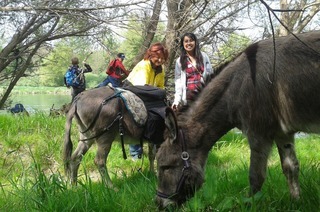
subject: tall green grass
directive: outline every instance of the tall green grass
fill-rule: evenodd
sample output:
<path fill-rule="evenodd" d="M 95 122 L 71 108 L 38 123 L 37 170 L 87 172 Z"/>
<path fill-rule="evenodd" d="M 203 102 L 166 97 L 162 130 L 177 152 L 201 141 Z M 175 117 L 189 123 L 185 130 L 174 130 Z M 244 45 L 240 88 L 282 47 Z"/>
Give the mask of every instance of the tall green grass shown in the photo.
<path fill-rule="evenodd" d="M 94 145 L 83 159 L 79 172 L 79 182 L 77 186 L 72 186 L 66 181 L 63 171 L 63 162 L 61 158 L 61 151 L 63 140 L 65 119 L 63 116 L 54 118 L 40 113 L 29 117 L 23 116 L 0 115 L 0 211 L 154 211 L 158 211 L 154 201 L 157 180 L 156 175 L 148 171 L 149 163 L 145 156 L 143 160 L 136 162 L 123 159 L 120 143 L 114 143 L 108 158 L 108 170 L 118 191 L 106 188 L 101 181 L 93 162 L 96 149 Z M 274 148 L 270 157 L 268 171 L 268 176 L 261 192 L 250 198 L 247 195 L 249 191 L 248 174 L 250 153 L 246 139 L 236 131 L 231 131 L 217 142 L 210 152 L 206 169 L 206 180 L 203 187 L 186 203 L 178 211 L 319 211 L 320 169 L 320 148 L 319 137 L 313 135 L 296 140 L 297 153 L 300 163 L 301 200 L 297 201 L 291 200 L 285 178 L 282 173 L 276 148 Z M 77 143 L 77 133 L 75 125 L 72 130 L 72 140 Z"/>

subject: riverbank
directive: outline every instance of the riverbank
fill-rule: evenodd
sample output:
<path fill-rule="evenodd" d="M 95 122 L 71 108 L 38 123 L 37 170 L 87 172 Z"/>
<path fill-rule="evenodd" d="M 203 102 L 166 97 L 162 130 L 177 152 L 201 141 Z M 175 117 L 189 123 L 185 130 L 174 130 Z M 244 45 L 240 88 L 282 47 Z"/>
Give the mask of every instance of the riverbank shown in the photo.
<path fill-rule="evenodd" d="M 47 87 L 43 86 L 39 87 L 25 86 L 15 86 L 11 93 L 11 95 L 20 94 L 70 94 L 70 89 L 64 86 L 60 87 Z M 5 86 L 0 86 L 0 94 L 2 94 L 6 88 Z"/>
<path fill-rule="evenodd" d="M 70 103 L 71 99 L 71 89 L 64 87 L 47 87 L 41 86 L 43 87 L 20 86 L 16 86 L 13 91 L 12 91 L 8 100 L 7 105 L 4 109 L 0 111 L 0 114 L 4 114 L 8 113 L 8 110 L 12 108 L 17 104 L 22 104 L 26 110 L 30 114 L 34 114 L 38 112 L 41 112 L 49 115 L 50 109 L 60 109 L 64 104 Z M 4 93 L 4 86 L 0 86 L 0 93 Z"/>

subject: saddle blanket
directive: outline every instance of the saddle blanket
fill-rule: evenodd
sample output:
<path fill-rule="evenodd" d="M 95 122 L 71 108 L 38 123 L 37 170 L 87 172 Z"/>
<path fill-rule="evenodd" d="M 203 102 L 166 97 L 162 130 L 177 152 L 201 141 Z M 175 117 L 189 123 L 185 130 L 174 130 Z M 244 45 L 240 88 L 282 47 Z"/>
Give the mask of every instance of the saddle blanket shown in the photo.
<path fill-rule="evenodd" d="M 146 123 L 148 116 L 147 110 L 146 108 L 143 101 L 136 95 L 132 92 L 131 91 L 120 88 L 114 88 L 117 93 L 119 93 L 119 97 L 122 98 L 123 102 L 124 102 L 127 109 L 132 116 L 134 121 L 140 126 L 146 125 L 144 124 Z"/>

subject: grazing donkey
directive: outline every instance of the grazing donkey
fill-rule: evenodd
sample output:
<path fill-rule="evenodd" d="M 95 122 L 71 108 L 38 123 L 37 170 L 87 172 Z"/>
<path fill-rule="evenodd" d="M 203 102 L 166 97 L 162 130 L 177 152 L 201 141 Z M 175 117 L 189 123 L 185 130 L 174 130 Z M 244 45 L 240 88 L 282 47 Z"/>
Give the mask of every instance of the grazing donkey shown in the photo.
<path fill-rule="evenodd" d="M 195 190 L 199 189 L 204 181 L 204 172 L 207 159 L 210 150 L 217 140 L 230 130 L 236 127 L 242 130 L 247 136 L 251 152 L 249 177 L 251 194 L 260 191 L 265 180 L 268 157 L 274 141 L 278 149 L 283 172 L 286 177 L 292 197 L 299 198 L 300 191 L 298 179 L 299 165 L 295 152 L 294 139 L 294 134 L 299 131 L 314 133 L 319 133 L 320 117 L 320 31 L 315 31 L 292 36 L 275 38 L 275 47 L 272 39 L 261 41 L 251 45 L 232 61 L 222 67 L 219 74 L 211 80 L 201 92 L 193 104 L 186 110 L 175 116 L 171 110 L 167 111 L 165 140 L 159 148 L 156 156 L 158 167 L 158 184 L 156 201 L 160 208 L 173 204 L 181 204 L 194 195 Z M 274 46 L 276 51 L 274 60 Z"/>
<path fill-rule="evenodd" d="M 113 186 L 106 167 L 107 158 L 113 142 L 119 133 L 124 135 L 124 142 L 129 143 L 139 143 L 143 136 L 147 115 L 146 108 L 141 99 L 129 99 L 132 95 L 131 91 L 121 92 L 108 86 L 85 91 L 78 95 L 73 102 L 66 117 L 65 132 L 65 138 L 63 152 L 63 157 L 65 168 L 65 172 L 73 184 L 77 184 L 78 169 L 82 158 L 86 153 L 95 141 L 97 145 L 97 151 L 95 161 L 104 182 L 109 188 Z M 80 132 L 80 140 L 75 151 L 72 154 L 73 145 L 71 139 L 72 118 L 75 118 Z M 155 159 L 154 145 L 149 142 L 149 151 L 150 171 L 154 171 L 154 157 Z M 136 106 L 132 110 L 128 110 L 128 106 Z M 122 143 L 124 157 L 126 158 L 124 147 L 124 143 Z M 120 98 L 126 94 L 127 99 Z M 141 116 L 134 116 L 139 112 Z M 136 103 L 131 105 L 128 103 Z M 145 111 L 145 114 L 140 112 Z"/>

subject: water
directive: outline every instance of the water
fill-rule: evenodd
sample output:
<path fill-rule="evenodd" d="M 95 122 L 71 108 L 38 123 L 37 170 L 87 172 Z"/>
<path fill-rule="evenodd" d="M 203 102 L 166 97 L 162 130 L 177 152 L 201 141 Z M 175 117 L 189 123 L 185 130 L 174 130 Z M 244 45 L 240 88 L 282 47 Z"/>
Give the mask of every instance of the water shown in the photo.
<path fill-rule="evenodd" d="M 49 113 L 50 109 L 50 108 L 59 109 L 63 105 L 71 102 L 71 95 L 55 94 L 18 94 L 11 97 L 12 103 L 11 107 L 14 107 L 15 104 L 19 103 L 23 104 L 26 110 L 30 113 L 39 112 L 37 111 L 42 112 Z"/>

